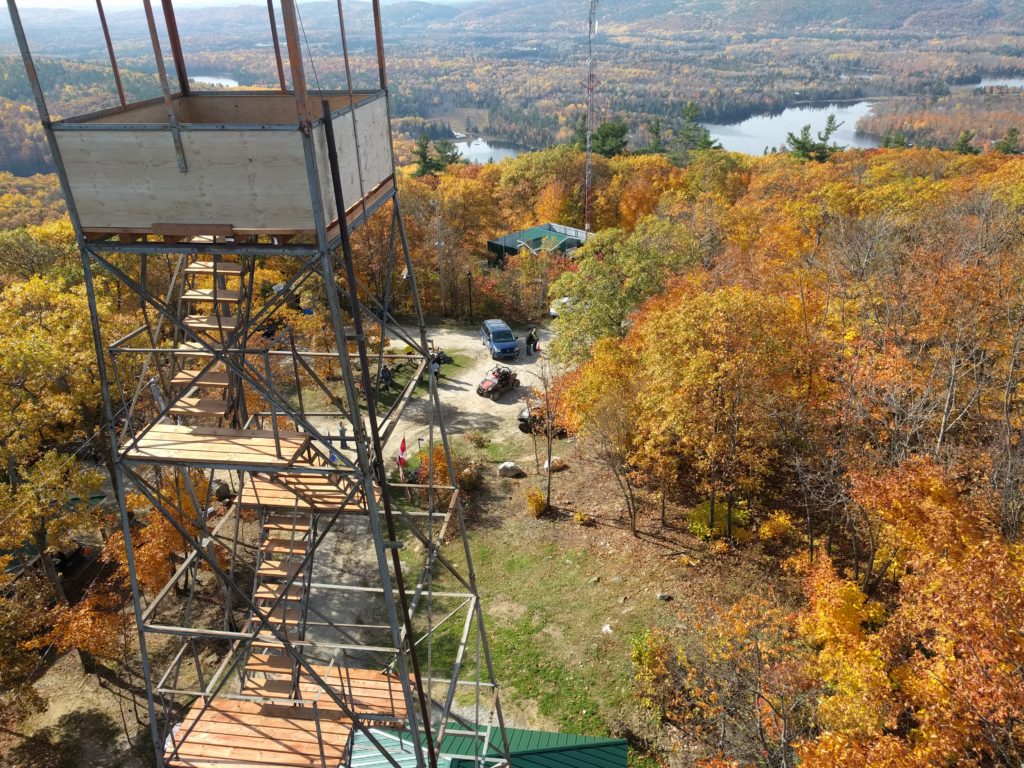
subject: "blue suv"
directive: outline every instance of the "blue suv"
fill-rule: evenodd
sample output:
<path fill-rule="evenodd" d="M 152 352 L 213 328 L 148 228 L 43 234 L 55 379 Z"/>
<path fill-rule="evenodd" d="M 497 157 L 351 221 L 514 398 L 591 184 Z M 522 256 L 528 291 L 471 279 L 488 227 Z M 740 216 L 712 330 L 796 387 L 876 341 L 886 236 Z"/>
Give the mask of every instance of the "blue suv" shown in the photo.
<path fill-rule="evenodd" d="M 481 339 L 483 344 L 488 347 L 492 359 L 516 359 L 519 355 L 518 337 L 514 336 L 509 326 L 503 321 L 499 319 L 490 319 L 483 322 L 481 326 Z"/>

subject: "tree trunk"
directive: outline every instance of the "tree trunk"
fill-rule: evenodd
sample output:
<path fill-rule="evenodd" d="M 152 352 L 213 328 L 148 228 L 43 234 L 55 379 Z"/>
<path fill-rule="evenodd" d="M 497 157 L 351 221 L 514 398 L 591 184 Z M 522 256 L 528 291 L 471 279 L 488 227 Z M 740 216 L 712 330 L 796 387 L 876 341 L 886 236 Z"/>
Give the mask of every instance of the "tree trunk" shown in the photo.
<path fill-rule="evenodd" d="M 666 495 L 663 489 L 661 495 L 660 519 L 660 523 L 663 530 L 666 526 Z"/>
<path fill-rule="evenodd" d="M 550 511 L 551 507 L 552 465 L 552 454 L 553 432 L 551 421 L 552 417 L 550 410 L 546 410 L 547 466 L 546 501 L 546 509 Z"/>
<path fill-rule="evenodd" d="M 732 540 L 732 524 L 734 501 L 732 492 L 729 492 L 726 497 L 727 506 L 726 523 L 726 535 L 727 539 Z"/>
<path fill-rule="evenodd" d="M 70 604 L 52 560 L 47 551 L 47 535 L 44 527 L 40 527 L 35 533 L 34 538 L 44 573 L 53 588 L 55 597 L 59 605 L 68 608 Z M 88 674 L 94 673 L 97 667 L 95 659 L 90 652 L 80 649 L 76 649 L 84 672 Z"/>
<path fill-rule="evenodd" d="M 51 585 L 57 602 L 63 606 L 68 606 L 69 602 L 53 562 L 47 551 L 48 547 L 47 535 L 44 527 L 40 527 L 34 534 L 34 542 L 40 558 L 44 573 Z"/>
<path fill-rule="evenodd" d="M 715 523 L 716 503 L 716 491 L 714 487 L 712 487 L 709 499 L 709 529 L 713 532 Z"/>
<path fill-rule="evenodd" d="M 631 534 L 635 537 L 637 536 L 637 506 L 630 478 L 628 472 L 623 473 L 628 495 L 628 509 L 630 521 Z"/>

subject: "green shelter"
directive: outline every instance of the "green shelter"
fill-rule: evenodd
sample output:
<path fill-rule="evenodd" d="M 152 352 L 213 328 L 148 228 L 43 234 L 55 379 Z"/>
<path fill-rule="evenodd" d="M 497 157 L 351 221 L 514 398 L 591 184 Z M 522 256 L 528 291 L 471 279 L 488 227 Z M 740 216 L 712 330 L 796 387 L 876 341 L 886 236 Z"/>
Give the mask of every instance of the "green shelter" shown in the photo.
<path fill-rule="evenodd" d="M 501 263 L 524 247 L 534 252 L 543 251 L 566 253 L 574 250 L 585 242 L 588 236 L 587 231 L 552 223 L 547 223 L 505 235 L 488 242 L 488 249 L 493 261 Z"/>

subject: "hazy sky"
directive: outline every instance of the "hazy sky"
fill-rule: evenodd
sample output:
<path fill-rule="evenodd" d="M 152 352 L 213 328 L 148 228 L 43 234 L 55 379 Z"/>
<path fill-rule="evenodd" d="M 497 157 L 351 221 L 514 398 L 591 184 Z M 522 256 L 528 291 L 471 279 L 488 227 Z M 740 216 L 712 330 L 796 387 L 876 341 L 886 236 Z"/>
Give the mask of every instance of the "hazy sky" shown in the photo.
<path fill-rule="evenodd" d="M 96 8 L 95 0 L 19 0 L 18 5 L 21 9 L 34 8 L 67 8 L 79 10 Z M 175 0 L 175 7 L 198 6 L 196 7 L 253 5 L 260 4 L 258 0 Z M 103 0 L 104 10 L 142 9 L 142 0 Z M 153 0 L 154 7 L 159 8 L 159 0 Z"/>

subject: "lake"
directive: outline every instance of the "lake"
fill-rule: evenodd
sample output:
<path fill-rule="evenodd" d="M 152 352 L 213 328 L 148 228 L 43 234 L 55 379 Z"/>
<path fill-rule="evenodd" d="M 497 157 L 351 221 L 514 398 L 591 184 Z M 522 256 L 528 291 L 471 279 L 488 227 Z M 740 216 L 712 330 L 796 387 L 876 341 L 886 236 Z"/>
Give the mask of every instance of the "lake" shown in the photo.
<path fill-rule="evenodd" d="M 210 85 L 227 88 L 238 88 L 240 85 L 238 81 L 227 77 L 217 76 L 197 75 L 189 76 L 189 80 L 201 85 Z"/>
<path fill-rule="evenodd" d="M 969 87 L 975 88 L 996 87 L 1019 88 L 1024 89 L 1024 78 L 983 78 L 978 85 Z"/>
<path fill-rule="evenodd" d="M 463 159 L 475 164 L 485 164 L 489 162 L 497 162 L 509 158 L 514 158 L 526 150 L 522 147 L 513 143 L 494 140 L 489 141 L 479 137 L 471 140 L 465 139 L 453 142 Z"/>
<path fill-rule="evenodd" d="M 754 155 L 762 155 L 767 147 L 784 146 L 788 132 L 798 134 L 804 126 L 810 124 L 814 135 L 823 130 L 829 115 L 834 114 L 842 125 L 830 140 L 843 147 L 872 148 L 880 146 L 878 138 L 856 134 L 856 125 L 858 120 L 870 112 L 872 104 L 866 100 L 854 103 L 809 105 L 788 108 L 778 115 L 757 115 L 734 125 L 704 124 L 714 138 L 727 150 Z"/>

